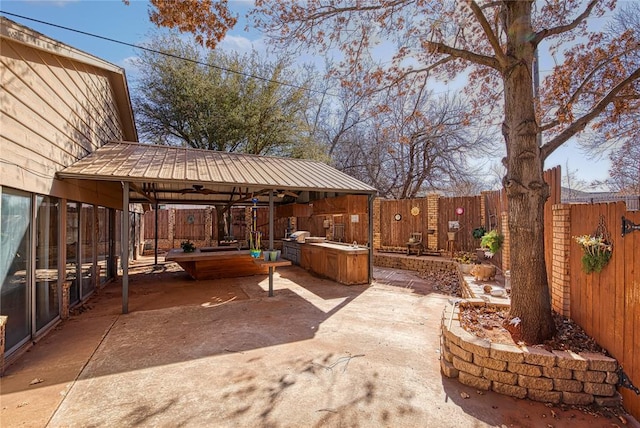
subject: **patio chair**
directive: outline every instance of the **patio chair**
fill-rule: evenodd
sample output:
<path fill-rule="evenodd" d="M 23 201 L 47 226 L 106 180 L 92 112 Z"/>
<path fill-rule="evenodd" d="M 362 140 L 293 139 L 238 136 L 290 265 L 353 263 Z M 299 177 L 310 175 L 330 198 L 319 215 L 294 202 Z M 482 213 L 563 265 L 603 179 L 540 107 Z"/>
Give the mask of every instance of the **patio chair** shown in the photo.
<path fill-rule="evenodd" d="M 413 232 L 410 236 L 409 240 L 406 244 L 407 248 L 406 254 L 409 256 L 414 249 L 417 253 L 417 257 L 421 255 L 423 250 L 424 250 L 424 246 L 422 238 L 422 232 Z"/>

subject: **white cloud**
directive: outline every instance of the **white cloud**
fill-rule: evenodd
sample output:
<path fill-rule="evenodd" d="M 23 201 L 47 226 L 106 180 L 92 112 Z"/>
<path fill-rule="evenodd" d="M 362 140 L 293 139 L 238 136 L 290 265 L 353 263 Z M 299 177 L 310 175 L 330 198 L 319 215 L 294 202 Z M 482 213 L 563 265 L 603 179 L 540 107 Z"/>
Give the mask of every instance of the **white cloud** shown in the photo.
<path fill-rule="evenodd" d="M 259 38 L 255 40 L 251 40 L 242 36 L 238 36 L 228 35 L 220 42 L 219 46 L 222 50 L 229 51 L 234 51 L 240 53 L 248 53 L 254 50 L 261 52 L 266 51 L 266 46 L 263 39 Z"/>

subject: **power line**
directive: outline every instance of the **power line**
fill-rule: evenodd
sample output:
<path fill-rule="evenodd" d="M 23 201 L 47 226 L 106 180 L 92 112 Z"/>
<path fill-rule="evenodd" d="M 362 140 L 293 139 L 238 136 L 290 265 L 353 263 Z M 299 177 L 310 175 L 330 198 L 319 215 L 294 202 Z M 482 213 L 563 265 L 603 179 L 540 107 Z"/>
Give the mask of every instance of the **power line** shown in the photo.
<path fill-rule="evenodd" d="M 165 52 L 160 51 L 143 46 L 134 44 L 87 32 L 40 20 L 1 10 L 0 13 L 27 20 L 50 26 L 99 39 L 127 46 L 156 54 L 165 56 L 184 61 L 190 62 L 195 64 L 213 68 L 247 77 L 256 79 L 271 83 L 275 83 L 280 85 L 311 92 L 333 96 L 338 96 L 334 94 L 313 89 L 275 80 L 252 74 L 230 69 L 196 60 Z"/>

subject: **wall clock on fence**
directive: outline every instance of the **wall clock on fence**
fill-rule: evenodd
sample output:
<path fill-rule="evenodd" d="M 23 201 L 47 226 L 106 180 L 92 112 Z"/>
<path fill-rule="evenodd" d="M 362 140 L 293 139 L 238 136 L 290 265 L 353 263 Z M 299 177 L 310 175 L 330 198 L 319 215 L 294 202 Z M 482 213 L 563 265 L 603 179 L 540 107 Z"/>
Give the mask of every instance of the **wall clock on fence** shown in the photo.
<path fill-rule="evenodd" d="M 415 206 L 411 209 L 411 213 L 413 216 L 417 216 L 420 212 L 420 211 L 419 207 Z"/>
<path fill-rule="evenodd" d="M 402 217 L 401 214 L 398 213 L 394 215 L 394 220 L 399 221 L 403 218 Z"/>

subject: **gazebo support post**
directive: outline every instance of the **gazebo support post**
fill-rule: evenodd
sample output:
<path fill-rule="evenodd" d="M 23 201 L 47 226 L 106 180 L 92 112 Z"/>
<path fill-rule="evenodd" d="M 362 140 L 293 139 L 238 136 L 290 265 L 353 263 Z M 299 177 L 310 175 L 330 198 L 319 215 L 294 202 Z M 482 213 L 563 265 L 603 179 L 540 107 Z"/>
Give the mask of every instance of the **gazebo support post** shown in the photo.
<path fill-rule="evenodd" d="M 128 266 L 129 244 L 129 182 L 122 182 L 123 192 L 123 205 L 122 214 L 121 237 L 121 264 L 123 272 L 122 279 L 122 314 L 128 314 Z"/>
<path fill-rule="evenodd" d="M 373 208 L 375 196 L 374 194 L 370 194 L 368 198 L 368 226 L 369 254 L 369 259 L 368 263 L 369 267 L 368 279 L 368 283 L 371 284 L 373 277 L 373 269 L 374 265 L 373 260 L 373 246 L 374 232 L 373 228 L 374 220 L 374 212 Z"/>
<path fill-rule="evenodd" d="M 273 197 L 275 190 L 269 192 L 269 251 L 274 251 L 274 240 L 273 236 L 274 232 L 274 202 Z M 274 267 L 270 265 L 269 268 L 269 291 L 268 296 L 271 297 L 273 296 L 273 279 Z"/>
<path fill-rule="evenodd" d="M 158 203 L 156 200 L 154 210 L 155 208 L 155 225 L 154 238 L 155 242 L 154 249 L 154 267 L 158 268 L 158 214 Z"/>

